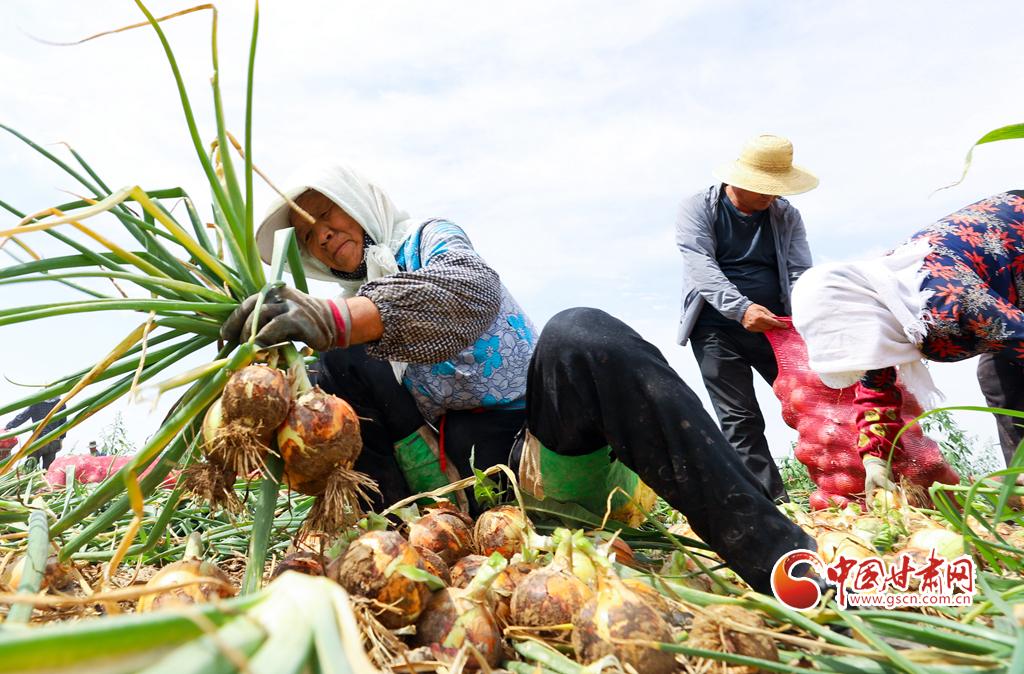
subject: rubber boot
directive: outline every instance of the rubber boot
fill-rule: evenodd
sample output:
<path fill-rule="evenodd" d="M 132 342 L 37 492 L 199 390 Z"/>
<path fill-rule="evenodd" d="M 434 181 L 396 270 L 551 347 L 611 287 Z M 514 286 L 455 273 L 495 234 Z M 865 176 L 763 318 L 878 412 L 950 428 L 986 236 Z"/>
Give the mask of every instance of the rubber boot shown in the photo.
<path fill-rule="evenodd" d="M 612 458 L 611 446 L 605 446 L 589 454 L 576 456 L 561 455 L 545 447 L 531 434 L 527 433 L 520 462 L 521 485 L 537 498 L 577 504 L 599 517 L 603 517 L 609 508 L 609 495 L 611 495 L 609 518 L 630 526 L 636 526 L 643 523 L 656 502 L 657 496 L 635 473 L 621 462 Z"/>
<path fill-rule="evenodd" d="M 396 459 L 410 489 L 415 494 L 436 490 L 460 479 L 458 472 L 450 461 L 446 461 L 445 470 L 441 468 L 439 443 L 433 429 L 425 424 L 413 433 L 394 444 Z M 465 510 L 465 498 L 458 492 L 447 497 Z"/>

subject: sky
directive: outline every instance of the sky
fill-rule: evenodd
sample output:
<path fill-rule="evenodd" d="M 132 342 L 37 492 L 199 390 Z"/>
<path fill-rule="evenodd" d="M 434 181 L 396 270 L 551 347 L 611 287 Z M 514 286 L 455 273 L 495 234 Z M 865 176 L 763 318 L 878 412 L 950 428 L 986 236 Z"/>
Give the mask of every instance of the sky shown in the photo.
<path fill-rule="evenodd" d="M 980 147 L 967 178 L 952 189 L 971 143 L 992 128 L 1022 121 L 1024 107 L 1018 27 L 1024 8 L 1019 2 L 964 3 L 660 2 L 275 2 L 261 4 L 255 92 L 254 161 L 281 183 L 303 162 L 344 161 L 385 185 L 396 204 L 418 218 L 445 217 L 460 225 L 538 325 L 571 306 L 596 306 L 624 320 L 655 344 L 711 410 L 691 351 L 675 344 L 682 270 L 672 231 L 679 201 L 712 183 L 711 169 L 736 157 L 745 139 L 767 131 L 792 138 L 797 162 L 821 177 L 818 189 L 790 200 L 802 212 L 816 263 L 878 255 L 927 223 L 987 195 L 1019 186 L 1024 145 L 1013 141 Z M 104 37 L 78 46 L 52 46 L 143 20 L 134 3 L 125 1 L 6 0 L 0 7 L 0 119 L 56 152 L 68 142 L 112 185 L 183 186 L 202 204 L 207 191 L 158 40 L 149 28 Z M 0 328 L 0 401 L 16 400 L 25 390 L 95 362 L 140 321 L 138 317 L 88 314 Z M 73 182 L 11 136 L 0 138 L 0 198 L 26 212 L 67 201 Z M 165 24 L 207 141 L 214 138 L 209 91 L 210 13 L 202 11 Z M 240 1 L 222 4 L 219 27 L 222 89 L 230 129 L 242 136 L 245 63 L 253 5 Z M 931 366 L 948 404 L 982 404 L 972 361 Z M 773 454 L 787 455 L 796 433 L 784 425 L 770 387 L 758 384 Z M 36 284 L 0 287 L 0 308 L 70 298 L 71 290 Z M 168 400 L 153 407 L 148 399 L 120 407 L 133 438 L 141 441 L 156 429 Z M 64 445 L 80 452 L 112 419 L 112 408 L 72 431 Z M 964 413 L 957 418 L 986 452 L 996 436 L 992 417 Z M 186 8 L 188 3 L 154 2 L 148 5 L 157 16 Z M 28 240 L 50 255 L 58 252 L 43 234 Z M 257 185 L 257 213 L 267 207 L 271 190 Z"/>

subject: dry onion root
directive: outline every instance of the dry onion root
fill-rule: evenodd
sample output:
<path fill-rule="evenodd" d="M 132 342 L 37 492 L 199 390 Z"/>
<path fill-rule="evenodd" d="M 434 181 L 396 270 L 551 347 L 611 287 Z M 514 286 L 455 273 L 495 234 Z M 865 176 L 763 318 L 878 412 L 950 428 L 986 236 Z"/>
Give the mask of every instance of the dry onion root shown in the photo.
<path fill-rule="evenodd" d="M 305 529 L 332 533 L 346 525 L 353 523 L 363 515 L 359 499 L 368 500 L 367 490 L 379 493 L 376 483 L 368 476 L 352 469 L 362 449 L 362 442 L 357 414 L 347 402 L 315 387 L 298 395 L 277 435 L 278 447 L 285 464 L 284 480 L 292 490 L 318 497 L 304 525 Z"/>

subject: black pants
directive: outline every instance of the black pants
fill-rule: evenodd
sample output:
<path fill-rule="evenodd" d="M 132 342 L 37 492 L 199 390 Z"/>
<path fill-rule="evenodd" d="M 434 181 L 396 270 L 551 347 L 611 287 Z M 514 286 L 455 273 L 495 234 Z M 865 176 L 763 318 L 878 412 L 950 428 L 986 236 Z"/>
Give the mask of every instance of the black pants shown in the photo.
<path fill-rule="evenodd" d="M 361 418 L 363 450 L 354 467 L 377 481 L 382 494 L 369 507 L 379 510 L 411 495 L 403 474 L 394 455 L 394 443 L 410 435 L 425 423 L 411 394 L 396 379 L 389 363 L 369 357 L 361 345 L 345 349 L 335 349 L 325 353 L 311 371 L 311 379 L 324 390 L 347 400 Z M 445 414 L 438 423 L 442 430 L 444 451 L 463 477 L 471 476 L 470 456 L 473 452 L 476 467 L 483 469 L 499 463 L 508 463 L 512 446 L 525 421 L 525 411 L 455 411 Z M 478 510 L 469 489 L 470 506 L 474 514 Z"/>
<path fill-rule="evenodd" d="M 984 354 L 979 357 L 977 375 L 981 390 L 988 406 L 1024 411 L 1024 367 L 1019 360 L 998 354 Z M 1004 415 L 995 415 L 998 429 L 999 441 L 1006 463 L 1009 464 L 1024 435 L 1022 427 L 1024 420 Z"/>
<path fill-rule="evenodd" d="M 765 423 L 755 393 L 752 370 L 756 370 L 769 385 L 773 384 L 778 374 L 776 359 L 767 338 L 762 334 L 749 332 L 738 324 L 734 327 L 697 325 L 690 337 L 692 348 L 723 433 L 730 444 L 773 500 L 789 500 L 779 470 L 771 454 L 765 435 Z"/>
<path fill-rule="evenodd" d="M 654 491 L 687 517 L 695 532 L 756 590 L 770 594 L 770 573 L 776 559 L 796 548 L 816 549 L 814 541 L 779 512 L 760 484 L 726 440 L 691 389 L 686 385 L 657 349 L 622 322 L 597 309 L 578 308 L 561 312 L 549 321 L 539 337 L 528 375 L 527 412 L 529 429 L 546 447 L 562 455 L 583 455 L 610 444 L 616 458 L 637 473 Z"/>

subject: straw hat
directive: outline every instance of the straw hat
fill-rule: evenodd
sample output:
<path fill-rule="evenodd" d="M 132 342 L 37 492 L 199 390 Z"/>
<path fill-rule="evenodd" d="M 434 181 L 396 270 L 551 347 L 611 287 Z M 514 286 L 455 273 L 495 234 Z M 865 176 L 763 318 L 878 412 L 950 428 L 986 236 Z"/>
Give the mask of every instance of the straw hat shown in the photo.
<path fill-rule="evenodd" d="M 818 185 L 818 178 L 800 167 L 793 165 L 793 145 L 788 139 L 775 135 L 763 134 L 747 142 L 737 160 L 716 169 L 712 174 L 721 182 L 750 191 L 765 194 L 781 196 L 798 194 L 809 191 Z"/>

